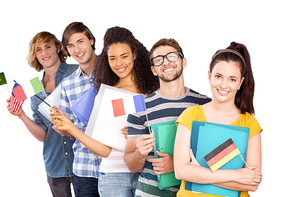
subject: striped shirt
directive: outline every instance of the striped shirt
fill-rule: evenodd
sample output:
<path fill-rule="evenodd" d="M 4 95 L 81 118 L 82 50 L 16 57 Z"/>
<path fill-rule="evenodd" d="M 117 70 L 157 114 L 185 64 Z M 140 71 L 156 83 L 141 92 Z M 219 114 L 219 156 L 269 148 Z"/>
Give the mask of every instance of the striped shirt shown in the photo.
<path fill-rule="evenodd" d="M 102 161 L 100 167 L 100 172 L 109 173 L 131 173 L 128 168 L 124 161 L 124 153 L 123 151 L 112 148 L 111 152 L 107 158 L 102 158 Z"/>
<path fill-rule="evenodd" d="M 59 108 L 65 112 L 66 117 L 70 119 L 74 123 L 77 128 L 83 132 L 85 127 L 84 125 L 71 110 L 70 107 L 74 105 L 81 97 L 93 84 L 93 73 L 89 76 L 85 75 L 79 67 L 79 68 L 63 81 L 61 85 L 61 92 L 59 104 Z M 73 165 L 73 172 L 76 176 L 85 177 L 93 177 L 98 178 L 99 174 L 99 166 L 101 161 L 101 157 L 91 151 L 76 139 L 73 148 L 74 156 L 75 154 Z"/>
<path fill-rule="evenodd" d="M 164 122 L 176 120 L 183 111 L 187 108 L 194 105 L 201 105 L 206 103 L 210 101 L 211 99 L 204 95 L 202 95 L 188 88 L 185 94 L 179 97 L 165 97 L 158 93 L 157 91 L 145 98 L 145 102 L 149 121 L 150 124 L 154 124 Z M 137 184 L 136 196 L 159 196 L 163 197 L 168 196 L 176 196 L 177 191 L 179 190 L 179 186 L 175 187 L 171 187 L 164 190 L 158 189 L 157 175 L 155 173 L 153 169 L 152 163 L 146 160 Z M 145 112 L 141 112 L 137 113 L 128 115 L 128 137 L 139 137 L 144 134 L 149 134 L 148 123 L 146 117 Z M 151 157 L 154 158 L 154 151 L 152 150 L 147 157 Z"/>

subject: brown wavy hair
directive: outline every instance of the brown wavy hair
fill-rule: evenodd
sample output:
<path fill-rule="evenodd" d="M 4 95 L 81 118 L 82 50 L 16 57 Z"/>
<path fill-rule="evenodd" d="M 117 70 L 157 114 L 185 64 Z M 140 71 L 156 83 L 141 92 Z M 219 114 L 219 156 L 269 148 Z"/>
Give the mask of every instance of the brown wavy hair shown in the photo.
<path fill-rule="evenodd" d="M 29 65 L 30 66 L 34 68 L 39 72 L 39 71 L 43 70 L 43 67 L 39 62 L 36 56 L 36 49 L 39 44 L 43 43 L 47 43 L 54 42 L 55 46 L 58 49 L 56 50 L 60 49 L 60 51 L 58 54 L 61 61 L 61 62 L 65 62 L 67 58 L 67 53 L 65 49 L 62 46 L 61 42 L 52 34 L 48 32 L 44 31 L 35 35 L 32 39 L 29 44 L 29 53 L 26 59 Z"/>
<path fill-rule="evenodd" d="M 233 42 L 232 42 L 228 48 L 227 46 L 227 49 L 231 49 L 236 51 L 242 55 L 244 59 L 245 63 L 245 67 L 243 62 L 239 56 L 233 53 L 227 52 L 218 54 L 212 61 L 210 65 L 210 71 L 211 73 L 213 69 L 216 64 L 221 61 L 231 62 L 232 61 L 237 63 L 240 67 L 241 75 L 243 79 L 244 76 L 244 80 L 240 88 L 237 92 L 235 98 L 235 103 L 236 107 L 240 109 L 242 113 L 249 112 L 247 113 L 254 114 L 255 112 L 253 104 L 253 100 L 255 87 L 255 83 L 252 70 L 251 65 L 250 55 L 245 45 L 239 43 Z M 220 50 L 215 53 L 216 55 Z"/>
<path fill-rule="evenodd" d="M 138 41 L 128 29 L 116 26 L 108 29 L 105 34 L 103 41 L 104 41 L 103 48 L 101 54 L 97 58 L 95 63 L 95 67 L 93 72 L 94 78 L 94 88 L 98 91 L 102 83 L 107 85 L 114 86 L 119 83 L 119 77 L 112 71 L 108 62 L 108 57 L 107 52 L 109 48 L 112 44 L 121 43 L 126 44 L 130 47 L 132 52 L 136 55 L 136 59 L 134 61 L 134 78 L 137 85 L 137 89 L 143 94 L 151 94 L 159 88 L 159 82 L 158 77 L 153 75 L 150 67 L 149 52 L 142 43 Z"/>
<path fill-rule="evenodd" d="M 85 25 L 81 22 L 73 22 L 69 24 L 65 29 L 62 36 L 62 44 L 63 46 L 67 51 L 67 47 L 69 38 L 72 34 L 79 33 L 84 33 L 90 41 L 92 38 L 94 41 L 94 45 L 93 43 L 92 48 L 95 52 L 95 42 L 96 40 L 94 36 L 87 26 Z M 67 52 L 68 56 L 71 56 L 68 51 Z"/>

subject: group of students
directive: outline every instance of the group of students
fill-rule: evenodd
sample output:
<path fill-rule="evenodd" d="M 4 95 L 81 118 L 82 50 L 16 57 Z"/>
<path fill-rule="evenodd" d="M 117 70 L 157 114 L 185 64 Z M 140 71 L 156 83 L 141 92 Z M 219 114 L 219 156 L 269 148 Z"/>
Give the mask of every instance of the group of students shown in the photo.
<path fill-rule="evenodd" d="M 42 83 L 48 96 L 61 82 L 61 92 L 59 106 L 55 106 L 51 113 L 52 122 L 46 119 L 38 110 L 38 105 L 42 102 L 35 97 L 31 97 L 31 106 L 33 113 L 33 121 L 28 117 L 22 109 L 17 113 L 10 107 L 8 98 L 8 111 L 22 120 L 32 135 L 44 144 L 43 153 L 48 182 L 53 196 L 71 196 L 71 182 L 74 188 L 76 197 L 143 196 L 215 196 L 207 194 L 195 193 L 185 189 L 185 181 L 200 183 L 207 183 L 234 190 L 242 191 L 240 196 L 248 196 L 248 191 L 255 191 L 262 180 L 261 167 L 261 127 L 253 115 L 254 80 L 251 67 L 250 56 L 246 47 L 242 44 L 233 42 L 226 49 L 217 51 L 211 60 L 208 75 L 208 79 L 211 86 L 212 99 L 184 86 L 183 70 L 188 64 L 181 47 L 175 39 L 162 39 L 155 43 L 149 52 L 142 43 L 138 41 L 128 29 L 120 27 L 113 27 L 108 29 L 105 34 L 102 52 L 97 56 L 95 52 L 95 38 L 91 31 L 81 22 L 73 22 L 64 29 L 61 43 L 53 34 L 46 32 L 39 32 L 31 41 L 27 60 L 29 65 L 39 71 L 44 70 Z M 154 158 L 153 143 L 155 141 L 154 134 L 150 134 L 145 112 L 140 112 L 128 115 L 127 126 L 120 131 L 127 137 L 125 152 L 107 146 L 91 138 L 84 133 L 86 126 L 72 113 L 71 108 L 92 85 L 97 92 L 102 84 L 104 84 L 128 91 L 145 95 L 145 103 L 150 124 L 165 122 L 175 120 L 178 125 L 173 156 L 167 153 L 155 152 L 162 158 Z M 217 170 L 214 174 L 207 168 L 201 167 L 194 157 L 190 149 L 191 124 L 193 120 L 206 121 L 237 126 L 250 127 L 250 132 L 246 160 L 250 167 L 236 170 Z M 169 173 L 175 171 L 176 178 L 182 180 L 181 186 L 172 187 L 162 190 L 158 189 L 157 175 Z M 72 65 L 65 63 L 67 56 L 73 57 L 80 65 Z M 45 100 L 45 95 L 40 92 L 38 96 Z"/>

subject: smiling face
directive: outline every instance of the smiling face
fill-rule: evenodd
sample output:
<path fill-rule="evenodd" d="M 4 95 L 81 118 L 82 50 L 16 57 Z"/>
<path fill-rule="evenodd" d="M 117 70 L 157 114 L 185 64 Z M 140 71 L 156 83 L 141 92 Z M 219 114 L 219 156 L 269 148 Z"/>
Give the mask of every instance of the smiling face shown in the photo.
<path fill-rule="evenodd" d="M 211 90 L 213 95 L 213 101 L 214 99 L 220 102 L 227 102 L 229 101 L 234 103 L 235 96 L 241 85 L 244 79 L 241 76 L 240 66 L 236 62 L 232 62 L 220 61 L 213 67 L 212 72 L 209 71 L 208 76 L 209 74 L 209 82 L 211 86 Z"/>
<path fill-rule="evenodd" d="M 89 40 L 87 36 L 83 33 L 73 33 L 69 38 L 67 46 L 67 50 L 71 56 L 72 57 L 80 64 L 85 64 L 89 62 L 91 60 L 92 56 L 94 53 L 92 46 L 94 44 L 94 40 L 93 39 Z"/>
<path fill-rule="evenodd" d="M 131 76 L 133 69 L 134 65 L 134 61 L 136 58 L 136 56 L 132 51 L 128 44 L 121 43 L 111 44 L 107 52 L 108 58 L 108 62 L 112 71 L 121 79 Z"/>
<path fill-rule="evenodd" d="M 153 73 L 160 78 L 161 81 L 165 82 L 169 82 L 173 81 L 177 79 L 181 76 L 183 72 L 183 68 L 187 67 L 186 66 L 186 59 L 184 58 L 180 58 L 175 62 L 169 62 L 165 57 L 163 63 L 161 66 L 155 67 L 157 66 L 152 66 L 151 68 Z M 170 46 L 160 46 L 153 51 L 152 57 L 155 57 L 161 55 L 165 55 L 171 52 L 176 52 L 178 51 L 174 48 Z"/>
<path fill-rule="evenodd" d="M 60 63 L 59 55 L 58 54 L 60 50 L 61 49 L 57 49 L 53 41 L 52 41 L 48 43 L 42 43 L 37 45 L 36 50 L 36 57 L 40 64 L 45 68 L 51 67 L 55 65 L 59 65 Z"/>

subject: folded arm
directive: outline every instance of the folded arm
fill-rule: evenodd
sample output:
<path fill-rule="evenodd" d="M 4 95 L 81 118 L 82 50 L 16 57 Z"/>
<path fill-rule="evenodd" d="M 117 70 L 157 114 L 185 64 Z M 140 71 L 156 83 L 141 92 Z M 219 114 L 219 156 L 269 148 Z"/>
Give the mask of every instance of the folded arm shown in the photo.
<path fill-rule="evenodd" d="M 213 173 L 209 168 L 205 168 L 190 161 L 191 156 L 190 153 L 190 142 L 191 132 L 183 125 L 179 122 L 175 143 L 174 154 L 174 158 L 175 174 L 177 179 L 181 179 L 187 181 L 204 184 L 213 184 L 222 187 L 235 190 L 242 191 L 255 191 L 261 181 L 262 175 L 260 171 L 261 169 L 261 151 L 257 150 L 262 146 L 257 146 L 259 141 L 258 136 L 254 136 L 254 142 L 250 138 L 246 161 L 247 161 L 251 169 L 244 168 L 237 170 L 218 170 Z M 260 156 L 253 153 L 256 151 L 260 152 Z"/>

